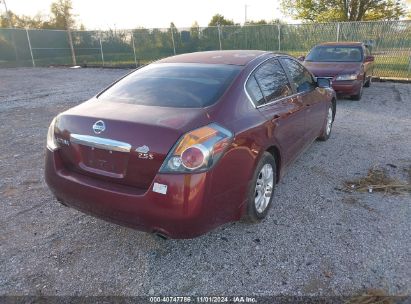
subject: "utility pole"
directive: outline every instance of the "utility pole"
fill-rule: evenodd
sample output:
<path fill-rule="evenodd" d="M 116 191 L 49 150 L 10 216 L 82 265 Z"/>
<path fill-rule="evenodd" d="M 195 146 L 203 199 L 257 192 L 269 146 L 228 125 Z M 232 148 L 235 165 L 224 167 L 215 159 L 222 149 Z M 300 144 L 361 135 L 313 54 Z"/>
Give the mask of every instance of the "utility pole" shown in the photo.
<path fill-rule="evenodd" d="M 247 22 L 247 9 L 248 5 L 246 3 L 244 7 L 245 8 L 244 23 L 245 26 Z"/>

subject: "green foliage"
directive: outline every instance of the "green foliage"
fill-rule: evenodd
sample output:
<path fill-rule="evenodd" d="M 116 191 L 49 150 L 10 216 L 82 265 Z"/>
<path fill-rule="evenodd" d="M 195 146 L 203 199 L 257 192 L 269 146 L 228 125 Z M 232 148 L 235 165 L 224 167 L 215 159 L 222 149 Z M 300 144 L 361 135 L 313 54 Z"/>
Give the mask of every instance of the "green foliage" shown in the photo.
<path fill-rule="evenodd" d="M 234 25 L 234 22 L 231 20 L 229 20 L 225 19 L 223 15 L 219 14 L 215 14 L 212 18 L 208 25 L 209 26 L 226 25 Z"/>
<path fill-rule="evenodd" d="M 25 15 L 18 15 L 9 10 L 9 17 L 8 19 L 5 13 L 0 16 L 0 27 L 5 28 L 10 27 L 11 22 L 11 27 L 22 28 L 47 29 L 65 29 L 69 28 L 71 29 L 76 28 L 75 16 L 72 13 L 72 0 L 57 0 L 51 4 L 50 11 L 51 17 L 47 18 L 42 15 L 38 14 L 33 17 Z"/>
<path fill-rule="evenodd" d="M 43 25 L 45 21 L 44 17 L 42 15 L 38 14 L 33 17 L 32 17 L 25 15 L 17 15 L 11 11 L 9 11 L 9 18 L 7 17 L 5 12 L 3 15 L 0 15 L 0 27 L 7 28 L 5 27 L 10 27 L 10 23 L 13 27 L 22 28 L 28 27 L 31 28 L 42 28 Z M 9 20 L 10 17 L 10 21 Z"/>
<path fill-rule="evenodd" d="M 246 25 L 264 25 L 269 24 L 266 20 L 262 19 L 258 21 L 248 21 L 247 20 Z"/>
<path fill-rule="evenodd" d="M 274 19 L 270 21 L 267 21 L 263 19 L 262 19 L 258 21 L 252 21 L 254 20 L 248 21 L 247 21 L 245 25 L 261 25 L 278 24 L 284 24 L 284 22 L 279 19 Z"/>
<path fill-rule="evenodd" d="M 75 22 L 74 17 L 72 13 L 73 6 L 71 0 L 58 0 L 51 4 L 51 19 L 48 23 L 48 27 L 56 29 L 66 29 L 75 27 Z"/>
<path fill-rule="evenodd" d="M 406 11 L 404 7 L 404 3 L 400 0 L 281 0 L 282 9 L 284 13 L 296 19 L 312 22 L 354 21 L 385 20 L 397 20 L 405 15 Z"/>

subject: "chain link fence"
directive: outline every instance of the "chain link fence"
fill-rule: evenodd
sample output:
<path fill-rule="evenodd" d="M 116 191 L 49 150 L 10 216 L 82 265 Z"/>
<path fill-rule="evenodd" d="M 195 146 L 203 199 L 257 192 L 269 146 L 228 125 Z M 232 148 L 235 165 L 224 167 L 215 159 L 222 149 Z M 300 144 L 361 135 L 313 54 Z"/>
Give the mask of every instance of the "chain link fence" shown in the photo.
<path fill-rule="evenodd" d="M 338 41 L 367 41 L 372 47 L 372 51 L 376 58 L 374 75 L 378 77 L 387 77 L 411 79 L 411 20 L 405 21 L 324 23 L 316 24 L 282 24 L 235 26 L 147 29 L 91 31 L 36 30 L 30 29 L 0 29 L 0 67 L 44 66 L 59 65 L 73 65 L 115 67 L 138 66 L 163 57 L 189 52 L 225 49 L 256 49 L 288 53 L 295 56 L 305 55 L 313 46 L 321 42 Z"/>

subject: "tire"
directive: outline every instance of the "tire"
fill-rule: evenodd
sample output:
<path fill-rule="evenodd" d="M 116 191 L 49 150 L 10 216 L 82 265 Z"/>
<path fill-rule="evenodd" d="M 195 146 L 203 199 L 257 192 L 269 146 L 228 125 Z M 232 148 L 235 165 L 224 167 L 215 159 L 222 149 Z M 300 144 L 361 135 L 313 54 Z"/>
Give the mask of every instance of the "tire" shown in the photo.
<path fill-rule="evenodd" d="M 328 108 L 327 112 L 327 116 L 324 127 L 323 128 L 322 133 L 317 139 L 317 140 L 322 141 L 327 141 L 329 138 L 331 134 L 333 122 L 334 120 L 334 111 L 332 103 Z"/>
<path fill-rule="evenodd" d="M 352 100 L 356 100 L 357 101 L 361 100 L 363 92 L 363 86 L 365 85 L 361 85 L 359 90 L 357 94 L 356 95 L 352 95 L 351 98 Z"/>
<path fill-rule="evenodd" d="M 265 218 L 272 204 L 276 181 L 276 175 L 277 171 L 275 159 L 270 153 L 264 152 L 257 166 L 253 175 L 252 181 L 250 184 L 250 188 L 248 192 L 246 221 L 255 223 L 260 221 Z M 258 185 L 261 190 L 260 191 L 256 190 Z M 270 197 L 266 196 L 269 192 Z M 264 180 L 264 176 L 266 176 L 266 180 Z"/>
<path fill-rule="evenodd" d="M 369 76 L 368 80 L 365 82 L 364 87 L 370 87 L 372 82 L 372 76 Z"/>

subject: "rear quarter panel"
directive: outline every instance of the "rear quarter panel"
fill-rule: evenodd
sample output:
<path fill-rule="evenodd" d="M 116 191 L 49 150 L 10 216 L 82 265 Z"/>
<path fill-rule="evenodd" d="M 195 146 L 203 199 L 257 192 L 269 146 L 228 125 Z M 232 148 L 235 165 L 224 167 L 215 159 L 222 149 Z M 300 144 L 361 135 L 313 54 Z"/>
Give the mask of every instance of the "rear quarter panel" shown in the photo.
<path fill-rule="evenodd" d="M 211 119 L 234 133 L 234 139 L 231 146 L 212 171 L 212 178 L 210 188 L 211 194 L 214 198 L 212 203 L 213 207 L 222 209 L 218 216 L 224 217 L 219 220 L 238 220 L 244 213 L 244 209 L 249 189 L 249 184 L 251 180 L 256 166 L 263 153 L 272 145 L 277 145 L 274 139 L 270 140 L 269 136 L 271 129 L 267 120 L 252 104 L 245 93 L 244 88 L 244 83 L 255 65 L 251 65 L 244 69 L 221 99 L 219 103 L 207 109 Z"/>

